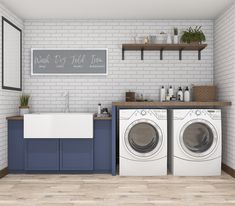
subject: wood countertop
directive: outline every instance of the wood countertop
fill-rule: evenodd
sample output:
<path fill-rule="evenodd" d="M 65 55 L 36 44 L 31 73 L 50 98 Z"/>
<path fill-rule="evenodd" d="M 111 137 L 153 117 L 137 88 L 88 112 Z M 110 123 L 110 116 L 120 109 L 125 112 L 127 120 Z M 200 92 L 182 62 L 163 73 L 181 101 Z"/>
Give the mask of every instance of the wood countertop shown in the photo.
<path fill-rule="evenodd" d="M 22 116 L 10 116 L 5 118 L 8 120 L 23 120 L 25 118 Z"/>
<path fill-rule="evenodd" d="M 95 115 L 94 120 L 112 120 L 112 117 L 111 116 L 107 117 L 98 117 L 96 116 Z"/>
<path fill-rule="evenodd" d="M 173 108 L 177 107 L 181 108 L 185 108 L 194 107 L 192 108 L 199 107 L 220 107 L 231 106 L 232 104 L 232 102 L 223 102 L 219 101 L 213 102 L 179 102 L 175 101 L 169 102 L 160 102 L 156 101 L 150 102 L 145 101 L 143 102 L 113 102 L 112 104 L 113 106 L 122 107 L 158 107 Z"/>
<path fill-rule="evenodd" d="M 177 101 L 171 102 L 161 102 L 155 101 L 153 102 L 113 102 L 112 104 L 113 106 L 122 107 L 134 108 L 141 107 L 150 107 L 169 108 L 218 108 L 222 107 L 231 106 L 232 104 L 232 102 L 223 102 L 219 101 L 213 102 L 175 102 Z M 11 116 L 6 118 L 8 120 L 22 120 L 25 118 L 22 116 Z M 94 120 L 110 120 L 113 118 L 111 117 L 98 117 L 94 116 Z"/>

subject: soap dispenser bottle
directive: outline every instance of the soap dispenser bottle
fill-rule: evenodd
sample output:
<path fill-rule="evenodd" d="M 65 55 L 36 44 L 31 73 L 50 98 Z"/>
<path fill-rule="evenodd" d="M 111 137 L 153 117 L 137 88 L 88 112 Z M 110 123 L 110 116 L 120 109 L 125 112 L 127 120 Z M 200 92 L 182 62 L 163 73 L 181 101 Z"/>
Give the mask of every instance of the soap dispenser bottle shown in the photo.
<path fill-rule="evenodd" d="M 174 91 L 172 86 L 170 85 L 168 90 L 168 94 L 171 99 L 174 95 Z"/>
<path fill-rule="evenodd" d="M 190 100 L 190 94 L 189 87 L 187 86 L 184 92 L 184 100 L 185 102 L 189 102 Z"/>
<path fill-rule="evenodd" d="M 177 100 L 179 101 L 183 101 L 184 97 L 183 99 L 183 92 L 181 87 L 179 87 L 177 94 Z"/>
<path fill-rule="evenodd" d="M 101 116 L 101 103 L 98 104 L 97 116 Z"/>
<path fill-rule="evenodd" d="M 162 102 L 166 100 L 166 93 L 165 88 L 163 85 L 160 90 L 160 101 Z"/>

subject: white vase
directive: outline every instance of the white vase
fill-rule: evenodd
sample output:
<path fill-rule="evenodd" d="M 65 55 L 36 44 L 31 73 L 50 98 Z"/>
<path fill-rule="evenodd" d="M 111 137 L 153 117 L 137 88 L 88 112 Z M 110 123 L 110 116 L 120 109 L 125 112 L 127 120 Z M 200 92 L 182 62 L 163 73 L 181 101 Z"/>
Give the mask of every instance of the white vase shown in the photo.
<path fill-rule="evenodd" d="M 168 34 L 167 37 L 167 42 L 165 43 L 169 44 L 172 44 L 172 38 L 170 34 Z"/>
<path fill-rule="evenodd" d="M 173 40 L 174 44 L 178 44 L 179 43 L 179 39 L 178 35 L 174 35 L 174 40 L 173 38 L 174 42 Z"/>
<path fill-rule="evenodd" d="M 166 42 L 166 34 L 161 34 L 157 36 L 157 43 L 161 44 L 165 44 Z"/>
<path fill-rule="evenodd" d="M 29 114 L 29 107 L 19 107 L 19 110 L 20 116 L 24 116 L 24 114 Z"/>

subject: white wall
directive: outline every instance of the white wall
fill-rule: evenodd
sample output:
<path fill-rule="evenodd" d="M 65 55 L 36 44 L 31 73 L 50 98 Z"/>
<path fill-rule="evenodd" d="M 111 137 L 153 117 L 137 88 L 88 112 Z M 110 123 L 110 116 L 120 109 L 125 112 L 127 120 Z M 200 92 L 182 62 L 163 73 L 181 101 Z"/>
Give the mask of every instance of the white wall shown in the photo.
<path fill-rule="evenodd" d="M 215 31 L 214 38 L 214 79 L 215 83 L 218 87 L 220 100 L 228 100 L 233 102 L 233 106 L 223 109 L 223 163 L 235 169 L 235 104 L 234 106 L 235 98 L 235 4 L 217 19 L 214 27 Z"/>
<path fill-rule="evenodd" d="M 114 20 L 106 21 L 99 20 L 99 21 L 92 20 L 86 21 L 71 20 L 71 21 L 26 20 L 24 24 L 24 91 L 32 95 L 32 99 L 31 103 L 33 111 L 62 111 L 64 106 L 64 99 L 61 95 L 63 91 L 69 90 L 71 95 L 71 111 L 96 111 L 97 105 L 100 101 L 103 106 L 111 107 L 111 101 L 124 101 L 124 93 L 130 89 L 145 95 L 143 96 L 156 101 L 159 97 L 159 86 L 163 84 L 181 85 L 200 84 L 211 84 L 213 81 L 213 21 L 160 21 L 148 20 L 142 21 L 138 20 L 132 21 L 127 20 L 125 21 Z M 44 76 L 42 77 L 30 75 L 30 48 L 49 48 L 93 48 L 104 47 L 109 49 L 109 75 L 105 77 L 97 76 Z M 181 30 L 195 25 L 202 25 L 207 38 L 208 47 L 202 51 L 202 61 L 197 61 L 197 51 L 191 51 L 183 52 L 183 61 L 178 60 L 179 55 L 177 51 L 172 51 L 164 52 L 164 61 L 159 61 L 159 52 L 155 51 L 146 51 L 144 55 L 145 61 L 140 61 L 140 52 L 126 52 L 126 61 L 121 61 L 121 43 L 131 43 L 131 36 L 136 33 L 140 35 L 158 34 L 162 31 L 169 32 L 176 26 Z"/>
<path fill-rule="evenodd" d="M 1 86 L 0 89 L 0 170 L 6 167 L 7 167 L 7 124 L 6 117 L 18 114 L 19 95 L 21 94 L 20 92 L 5 90 L 3 90 Z M 0 16 L 4 16 L 5 17 L 16 25 L 20 28 L 23 28 L 23 23 L 21 19 L 20 19 L 12 13 L 2 5 L 0 3 Z M 2 62 L 1 64 L 2 58 L 2 44 L 0 44 L 0 67 L 2 67 Z M 0 68 L 0 83 L 2 86 L 2 68 Z M 2 28 L 0 24 L 0 38 L 2 38 Z"/>

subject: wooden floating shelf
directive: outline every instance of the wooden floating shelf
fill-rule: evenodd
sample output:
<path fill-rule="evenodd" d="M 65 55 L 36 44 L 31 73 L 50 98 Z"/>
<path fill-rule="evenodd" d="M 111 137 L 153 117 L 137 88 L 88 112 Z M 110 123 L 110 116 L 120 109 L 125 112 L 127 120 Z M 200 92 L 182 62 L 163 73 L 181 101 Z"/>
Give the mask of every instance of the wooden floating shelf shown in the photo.
<path fill-rule="evenodd" d="M 201 51 L 207 47 L 207 44 L 122 44 L 122 60 L 126 59 L 125 58 L 125 51 L 135 51 L 140 50 L 141 52 L 141 60 L 145 59 L 144 58 L 144 51 L 154 51 L 152 50 L 160 51 L 160 60 L 163 60 L 163 51 L 179 51 L 179 60 L 182 60 L 182 51 L 198 51 L 198 60 L 201 60 Z"/>

